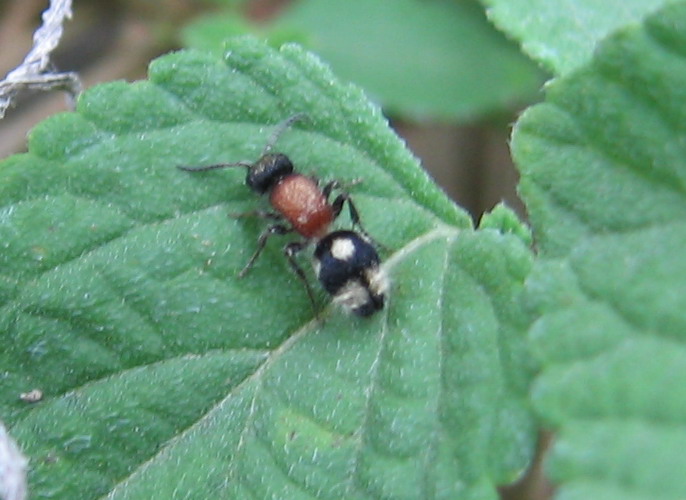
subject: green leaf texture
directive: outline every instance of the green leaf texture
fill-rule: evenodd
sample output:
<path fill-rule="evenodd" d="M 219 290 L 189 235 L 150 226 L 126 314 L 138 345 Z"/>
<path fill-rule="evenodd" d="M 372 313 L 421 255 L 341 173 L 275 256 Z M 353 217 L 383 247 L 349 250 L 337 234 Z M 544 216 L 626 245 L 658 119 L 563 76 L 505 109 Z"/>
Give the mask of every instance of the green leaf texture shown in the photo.
<path fill-rule="evenodd" d="M 545 368 L 533 387 L 534 404 L 546 422 L 558 432 L 549 468 L 555 480 L 562 483 L 559 498 L 676 499 L 686 497 L 684 446 L 686 442 L 686 266 L 683 256 L 686 240 L 686 146 L 684 131 L 686 111 L 686 4 L 672 6 L 649 18 L 644 25 L 617 34 L 603 44 L 591 64 L 550 86 L 547 102 L 528 110 L 516 127 L 512 148 L 522 173 L 521 190 L 527 202 L 543 259 L 537 264 L 527 286 L 530 303 L 540 317 L 531 329 L 533 345 Z"/>
<path fill-rule="evenodd" d="M 624 26 L 638 23 L 652 12 L 677 0 L 560 0 L 552 2 L 545 0 L 482 0 L 489 8 L 489 18 L 501 29 L 520 42 L 524 51 L 556 75 L 565 75 L 588 62 L 600 41 L 616 30 Z"/>
<path fill-rule="evenodd" d="M 28 153 L 9 158 L 0 165 L 0 240 L 3 246 L 0 285 L 2 333 L 0 415 L 31 460 L 31 498 L 162 498 L 496 498 L 496 485 L 516 478 L 529 461 L 535 433 L 525 398 L 532 371 L 522 340 L 530 321 L 520 304 L 523 281 L 533 263 L 523 239 L 501 228 L 516 226 L 505 211 L 484 231 L 474 231 L 469 220 L 431 182 L 358 88 L 341 84 L 319 60 L 293 45 L 276 51 L 251 39 L 236 39 L 223 60 L 202 52 L 179 52 L 153 62 L 148 81 L 104 84 L 87 91 L 79 100 L 77 112 L 55 116 L 32 131 Z M 267 206 L 245 187 L 243 169 L 233 169 L 191 174 L 175 166 L 257 159 L 276 123 L 303 110 L 309 115 L 282 135 L 277 144 L 303 172 L 350 182 L 363 179 L 351 188 L 367 230 L 389 250 L 382 253 L 392 284 L 387 309 L 370 319 L 356 319 L 330 307 L 315 321 L 305 292 L 280 253 L 284 241 L 272 241 L 249 275 L 240 281 L 236 275 L 250 255 L 264 223 L 229 215 Z M 43 400 L 30 406 L 18 397 L 35 387 L 44 392 Z M 338 225 L 350 227 L 346 215 Z"/>

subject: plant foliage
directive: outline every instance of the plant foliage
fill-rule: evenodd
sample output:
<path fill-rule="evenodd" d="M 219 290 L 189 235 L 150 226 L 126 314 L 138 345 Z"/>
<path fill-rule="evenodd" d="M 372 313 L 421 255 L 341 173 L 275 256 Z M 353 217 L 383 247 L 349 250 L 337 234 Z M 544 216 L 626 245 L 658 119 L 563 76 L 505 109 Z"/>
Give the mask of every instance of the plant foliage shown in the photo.
<path fill-rule="evenodd" d="M 38 126 L 31 134 L 28 153 L 9 158 L 0 165 L 0 239 L 4 244 L 2 272 L 3 377 L 0 411 L 31 461 L 31 489 L 34 498 L 430 498 L 494 498 L 496 485 L 514 479 L 530 461 L 535 433 L 526 397 L 532 373 L 523 340 L 530 321 L 519 300 L 533 260 L 520 223 L 503 208 L 481 232 L 432 183 L 357 87 L 341 84 L 317 58 L 292 45 L 276 51 L 250 38 L 233 40 L 223 60 L 202 52 L 179 52 L 153 61 L 147 82 L 102 84 L 84 93 L 75 112 L 58 115 Z M 385 266 L 393 282 L 388 308 L 370 320 L 353 319 L 327 307 L 321 321 L 314 320 L 304 291 L 283 260 L 278 242 L 272 242 L 250 274 L 241 281 L 235 276 L 253 250 L 261 223 L 229 216 L 265 205 L 245 187 L 241 169 L 191 174 L 175 166 L 256 159 L 276 123 L 303 110 L 308 118 L 285 133 L 276 145 L 303 171 L 325 179 L 364 180 L 353 188 L 366 228 L 386 247 Z M 33 388 L 42 389 L 45 399 L 31 407 L 17 397 Z"/>

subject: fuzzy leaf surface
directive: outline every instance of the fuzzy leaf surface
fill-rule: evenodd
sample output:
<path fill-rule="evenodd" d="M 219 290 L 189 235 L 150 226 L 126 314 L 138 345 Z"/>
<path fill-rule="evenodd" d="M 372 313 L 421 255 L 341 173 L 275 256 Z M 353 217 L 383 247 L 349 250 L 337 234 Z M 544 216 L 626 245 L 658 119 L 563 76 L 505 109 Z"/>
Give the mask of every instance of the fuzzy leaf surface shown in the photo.
<path fill-rule="evenodd" d="M 201 52 L 178 52 L 153 62 L 147 81 L 104 84 L 89 90 L 79 100 L 77 112 L 58 115 L 38 126 L 31 134 L 28 152 L 0 163 L 0 240 L 3 246 L 0 286 L 2 332 L 0 414 L 31 461 L 31 498 L 171 499 L 176 498 L 496 498 L 495 485 L 511 480 L 527 465 L 535 436 L 525 397 L 531 373 L 522 337 L 530 322 L 519 301 L 532 256 L 507 212 L 492 219 L 490 228 L 474 232 L 469 218 L 442 195 L 358 88 L 341 84 L 319 60 L 294 45 L 276 51 L 252 39 L 236 39 L 223 60 Z M 257 159 L 277 123 L 300 111 L 309 115 L 283 134 L 276 145 L 305 173 L 349 183 L 367 230 L 389 250 L 382 253 L 392 284 L 386 309 L 369 320 L 354 319 L 328 307 L 315 322 L 306 294 L 280 254 L 283 241 L 271 241 L 250 274 L 240 281 L 236 276 L 252 252 L 264 222 L 229 215 L 268 207 L 245 187 L 242 168 L 191 174 L 174 167 Z M 44 399 L 31 405 L 18 397 L 36 387 Z M 340 217 L 338 227 L 349 227 L 347 216 Z"/>
<path fill-rule="evenodd" d="M 648 15 L 663 6 L 678 0 L 579 0 L 560 0 L 553 2 L 545 0 L 481 0 L 488 8 L 489 18 L 501 29 L 520 42 L 524 51 L 555 74 L 564 75 L 588 62 L 600 41 L 619 28 L 638 23 Z"/>
<path fill-rule="evenodd" d="M 677 499 L 686 496 L 684 447 L 686 443 L 686 271 L 683 255 L 686 236 L 686 150 L 684 126 L 686 122 L 686 4 L 671 6 L 649 18 L 642 26 L 620 32 L 604 43 L 591 63 L 550 86 L 547 101 L 527 111 L 516 127 L 512 146 L 522 175 L 521 187 L 542 255 L 527 283 L 528 299 L 539 318 L 532 327 L 530 339 L 545 369 L 533 387 L 534 404 L 547 423 L 558 431 L 549 471 L 561 485 L 560 498 L 588 498 Z"/>

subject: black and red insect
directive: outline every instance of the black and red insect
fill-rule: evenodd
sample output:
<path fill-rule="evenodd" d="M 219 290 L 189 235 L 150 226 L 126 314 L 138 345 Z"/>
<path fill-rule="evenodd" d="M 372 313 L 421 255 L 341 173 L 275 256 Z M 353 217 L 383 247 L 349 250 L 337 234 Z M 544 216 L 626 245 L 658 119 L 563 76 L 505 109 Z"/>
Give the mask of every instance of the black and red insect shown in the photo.
<path fill-rule="evenodd" d="M 311 302 L 316 309 L 314 296 L 305 273 L 294 257 L 311 244 L 315 245 L 313 262 L 316 275 L 324 289 L 333 297 L 333 301 L 360 316 L 369 316 L 383 308 L 388 288 L 388 282 L 380 264 L 380 259 L 372 241 L 360 223 L 359 213 L 347 192 L 343 191 L 339 181 L 332 181 L 321 187 L 317 179 L 298 173 L 287 155 L 272 152 L 274 145 L 282 133 L 295 122 L 304 118 L 305 114 L 296 114 L 277 125 L 260 158 L 254 163 L 246 162 L 224 163 L 197 167 L 179 166 L 182 170 L 194 172 L 234 167 L 243 167 L 247 169 L 246 183 L 256 194 L 268 196 L 273 211 L 255 210 L 238 216 L 255 216 L 276 221 L 259 236 L 256 250 L 238 276 L 244 276 L 252 267 L 272 235 L 299 234 L 302 239 L 287 243 L 283 250 L 291 268 L 303 283 Z M 347 203 L 352 224 L 357 230 L 331 230 L 331 226 Z M 340 191 L 332 202 L 328 201 L 334 190 Z"/>

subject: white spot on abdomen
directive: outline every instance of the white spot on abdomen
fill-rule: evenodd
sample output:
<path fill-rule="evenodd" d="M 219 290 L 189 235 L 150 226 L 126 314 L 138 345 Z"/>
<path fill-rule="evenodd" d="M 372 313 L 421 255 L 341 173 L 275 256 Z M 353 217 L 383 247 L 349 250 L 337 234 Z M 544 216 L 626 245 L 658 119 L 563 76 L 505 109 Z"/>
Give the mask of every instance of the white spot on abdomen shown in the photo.
<path fill-rule="evenodd" d="M 339 260 L 347 261 L 354 255 L 355 251 L 355 246 L 352 240 L 348 238 L 338 238 L 333 241 L 331 248 L 331 253 L 333 257 Z"/>

